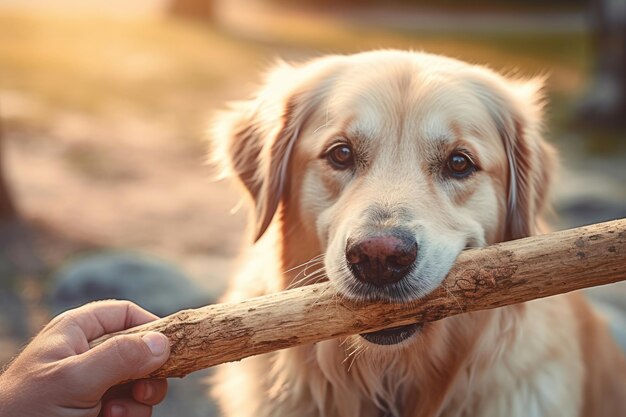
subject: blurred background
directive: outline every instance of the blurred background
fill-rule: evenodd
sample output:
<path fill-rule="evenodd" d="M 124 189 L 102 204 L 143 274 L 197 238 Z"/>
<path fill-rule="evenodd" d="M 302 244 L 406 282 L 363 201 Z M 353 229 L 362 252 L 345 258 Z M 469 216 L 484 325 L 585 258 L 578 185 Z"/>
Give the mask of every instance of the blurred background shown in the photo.
<path fill-rule="evenodd" d="M 555 209 L 550 221 L 555 230 L 626 216 L 626 0 L 479 0 L 471 2 L 460 0 L 265 0 L 107 0 L 0 0 L 0 367 L 54 314 L 96 298 L 129 298 L 160 315 L 216 301 L 224 289 L 239 248 L 250 237 L 244 234 L 246 210 L 236 210 L 241 200 L 231 183 L 215 181 L 206 161 L 205 131 L 213 111 L 223 108 L 227 101 L 246 97 L 275 59 L 300 60 L 329 53 L 347 53 L 379 48 L 406 48 L 448 55 L 516 75 L 549 75 L 546 91 L 549 99 L 546 122 L 547 138 L 559 148 L 563 169 L 554 191 Z M 208 416 L 215 413 L 198 382 L 208 371 L 174 382 L 170 396 L 154 415 Z M 603 292 L 624 301 L 623 292 L 612 290 Z"/>

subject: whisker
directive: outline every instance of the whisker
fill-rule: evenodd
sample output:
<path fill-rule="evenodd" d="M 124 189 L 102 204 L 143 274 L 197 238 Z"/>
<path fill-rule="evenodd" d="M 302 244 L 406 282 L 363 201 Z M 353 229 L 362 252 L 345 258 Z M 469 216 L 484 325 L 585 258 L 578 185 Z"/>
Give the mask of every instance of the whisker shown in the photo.
<path fill-rule="evenodd" d="M 465 310 L 462 305 L 459 301 L 457 297 L 451 292 L 448 286 L 446 286 L 445 282 L 442 282 L 442 286 L 448 294 L 449 295 L 452 297 L 459 308 L 461 312 L 465 313 Z"/>
<path fill-rule="evenodd" d="M 305 266 L 303 270 L 305 275 L 306 275 L 308 268 L 314 264 L 317 265 L 321 263 L 323 263 L 324 260 L 320 257 L 323 257 L 323 253 L 322 255 L 318 255 L 318 257 L 312 258 L 312 260 L 308 262 Z"/>
<path fill-rule="evenodd" d="M 292 282 L 288 285 L 287 289 L 290 289 L 295 287 L 298 286 L 310 276 L 306 274 L 302 271 L 301 271 L 293 278 Z"/>
<path fill-rule="evenodd" d="M 322 297 L 323 297 L 325 293 L 331 287 L 329 286 L 325 288 L 324 288 L 320 293 L 316 299 L 313 304 L 317 304 Z M 334 293 L 331 299 L 331 303 L 333 298 L 334 299 L 335 296 Z M 331 306 L 327 306 L 327 310 L 329 307 Z"/>
<path fill-rule="evenodd" d="M 297 273 L 295 277 L 292 280 L 291 284 L 286 288 L 288 289 L 292 288 L 298 285 L 302 280 L 306 279 L 307 275 L 308 268 L 322 264 L 323 264 L 323 260 L 324 254 L 320 254 L 306 262 L 288 270 L 283 273 L 283 275 L 298 268 L 303 268 L 303 270 Z M 300 279 L 299 277 L 304 274 L 304 278 Z"/>
<path fill-rule="evenodd" d="M 347 372 L 349 373 L 351 369 L 356 362 L 358 358 L 364 354 L 367 348 L 367 346 L 363 345 L 357 345 L 353 352 L 349 355 L 347 359 L 351 357 L 352 357 L 352 359 L 348 367 Z"/>
<path fill-rule="evenodd" d="M 307 275 L 306 274 L 301 278 L 297 279 L 287 286 L 287 289 L 289 289 L 297 287 L 311 284 L 313 280 L 317 279 L 324 271 L 325 269 L 322 265 L 322 267 L 312 272 L 311 274 Z M 295 277 L 298 278 L 299 274 Z"/>
<path fill-rule="evenodd" d="M 328 119 L 325 123 L 314 130 L 313 133 L 317 133 L 320 130 L 328 126 L 329 124 L 329 122 Z"/>
<path fill-rule="evenodd" d="M 307 264 L 312 263 L 310 262 L 318 261 L 326 255 L 322 253 L 312 258 L 307 261 L 302 263 L 287 270 L 283 271 L 283 273 L 288 273 L 300 268 L 305 267 L 306 269 Z"/>

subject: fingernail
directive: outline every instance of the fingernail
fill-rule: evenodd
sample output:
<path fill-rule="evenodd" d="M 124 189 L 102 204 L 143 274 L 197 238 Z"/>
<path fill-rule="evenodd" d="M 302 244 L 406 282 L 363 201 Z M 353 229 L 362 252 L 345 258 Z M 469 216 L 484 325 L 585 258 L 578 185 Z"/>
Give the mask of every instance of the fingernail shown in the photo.
<path fill-rule="evenodd" d="M 155 332 L 149 332 L 142 336 L 142 339 L 149 349 L 153 355 L 158 356 L 162 355 L 165 351 L 167 347 L 167 343 L 168 343 L 167 339 L 163 334 Z"/>
<path fill-rule="evenodd" d="M 144 385 L 143 400 L 150 400 L 152 397 L 154 393 L 154 389 L 151 383 L 150 382 L 146 382 Z"/>
<path fill-rule="evenodd" d="M 112 405 L 110 409 L 110 413 L 111 417 L 124 417 L 126 413 L 125 407 L 121 405 L 115 404 L 116 405 Z"/>

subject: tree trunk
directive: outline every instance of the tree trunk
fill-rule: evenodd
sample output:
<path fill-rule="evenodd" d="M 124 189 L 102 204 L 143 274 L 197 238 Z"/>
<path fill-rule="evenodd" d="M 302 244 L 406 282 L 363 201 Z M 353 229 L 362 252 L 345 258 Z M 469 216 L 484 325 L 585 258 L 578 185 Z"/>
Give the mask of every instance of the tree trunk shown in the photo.
<path fill-rule="evenodd" d="M 3 136 L 3 128 L 2 121 L 0 118 L 0 224 L 16 220 L 17 218 L 17 212 L 11 196 L 5 176 L 3 157 L 4 157 L 3 150 L 4 141 Z"/>
<path fill-rule="evenodd" d="M 594 76 L 589 89 L 579 108 L 579 116 L 581 124 L 593 127 L 626 127 L 626 3 L 622 0 L 590 0 L 590 16 L 593 33 L 593 45 L 596 57 L 595 61 Z"/>

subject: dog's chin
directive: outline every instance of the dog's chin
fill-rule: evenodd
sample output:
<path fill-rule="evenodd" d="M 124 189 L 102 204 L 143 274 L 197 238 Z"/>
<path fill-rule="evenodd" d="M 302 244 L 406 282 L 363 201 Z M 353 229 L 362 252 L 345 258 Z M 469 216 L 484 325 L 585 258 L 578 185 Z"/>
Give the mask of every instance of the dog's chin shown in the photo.
<path fill-rule="evenodd" d="M 393 346 L 407 343 L 422 332 L 423 325 L 418 323 L 413 324 L 390 328 L 368 333 L 363 333 L 358 335 L 370 343 L 381 346 Z"/>
<path fill-rule="evenodd" d="M 370 284 L 364 284 L 360 283 L 356 285 L 352 283 L 345 286 L 341 284 L 337 286 L 339 291 L 344 297 L 357 302 L 373 302 L 401 304 L 406 303 L 412 303 L 428 295 L 436 286 L 432 288 L 424 286 L 422 281 L 416 280 L 413 282 L 406 281 L 384 287 L 376 287 Z"/>
<path fill-rule="evenodd" d="M 412 303 L 420 299 L 429 292 L 417 286 L 406 285 L 406 281 L 403 283 L 383 288 L 373 287 L 367 284 L 354 285 L 347 291 L 341 291 L 346 298 L 359 302 L 406 303 Z M 361 341 L 371 347 L 398 347 L 405 346 L 418 338 L 421 333 L 423 328 L 423 324 L 416 323 L 407 325 L 394 327 L 372 332 L 362 333 L 357 336 Z"/>

